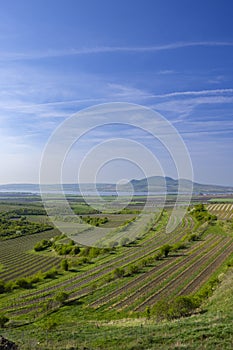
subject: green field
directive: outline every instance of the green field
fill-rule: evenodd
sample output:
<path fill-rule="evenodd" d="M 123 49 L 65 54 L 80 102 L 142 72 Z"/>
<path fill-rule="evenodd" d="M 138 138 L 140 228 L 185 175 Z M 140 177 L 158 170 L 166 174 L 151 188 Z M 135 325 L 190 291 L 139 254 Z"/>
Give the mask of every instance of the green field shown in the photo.
<path fill-rule="evenodd" d="M 230 204 L 218 207 L 212 207 L 217 204 L 210 204 L 206 207 L 199 205 L 191 208 L 177 228 L 171 234 L 167 234 L 165 229 L 171 213 L 171 207 L 156 214 L 150 224 L 143 228 L 143 234 L 133 242 L 128 241 L 122 246 L 103 248 L 93 248 L 81 247 L 73 254 L 75 244 L 69 239 L 63 236 L 55 229 L 0 241 L 0 281 L 0 320 L 4 315 L 7 319 L 0 333 L 19 344 L 21 349 L 115 349 L 231 349 L 233 342 L 230 325 L 232 321 L 232 281 L 233 223 L 229 216 L 231 212 Z M 121 234 L 127 235 L 128 223 L 137 214 L 108 214 L 108 220 L 104 225 L 120 229 Z M 44 215 L 30 215 L 25 216 L 30 222 L 45 223 L 49 219 Z M 34 251 L 35 244 L 44 241 L 42 251 Z M 12 210 L 7 203 L 2 203 L 2 212 L 7 212 Z M 107 213 L 92 213 L 90 217 L 104 217 Z M 64 270 L 64 259 L 69 267 Z M 137 207 L 141 200 L 135 198 Z"/>
<path fill-rule="evenodd" d="M 233 198 L 212 198 L 208 201 L 211 203 L 233 203 Z"/>

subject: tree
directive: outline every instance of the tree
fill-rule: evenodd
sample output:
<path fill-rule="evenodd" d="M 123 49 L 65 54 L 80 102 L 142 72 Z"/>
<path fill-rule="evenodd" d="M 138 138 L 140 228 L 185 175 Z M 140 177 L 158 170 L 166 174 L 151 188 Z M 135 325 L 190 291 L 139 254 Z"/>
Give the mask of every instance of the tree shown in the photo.
<path fill-rule="evenodd" d="M 146 309 L 146 317 L 149 321 L 151 315 L 151 311 L 149 306 L 147 306 Z"/>
<path fill-rule="evenodd" d="M 129 266 L 129 274 L 132 275 L 137 274 L 138 273 L 140 269 L 138 265 L 133 265 L 135 264 Z"/>
<path fill-rule="evenodd" d="M 126 271 L 122 268 L 116 268 L 113 272 L 113 277 L 116 278 L 120 278 L 124 276 L 125 272 Z"/>
<path fill-rule="evenodd" d="M 65 303 L 65 302 L 68 298 L 69 295 L 67 295 L 69 294 L 63 291 L 61 291 L 59 292 L 55 295 L 55 301 L 56 301 L 61 304 L 61 305 Z"/>
<path fill-rule="evenodd" d="M 63 259 L 61 262 L 61 267 L 64 271 L 68 271 L 69 269 L 69 265 L 67 259 Z"/>
<path fill-rule="evenodd" d="M 161 254 L 164 255 L 165 259 L 167 257 L 172 247 L 168 244 L 166 244 L 162 246 L 160 250 Z"/>

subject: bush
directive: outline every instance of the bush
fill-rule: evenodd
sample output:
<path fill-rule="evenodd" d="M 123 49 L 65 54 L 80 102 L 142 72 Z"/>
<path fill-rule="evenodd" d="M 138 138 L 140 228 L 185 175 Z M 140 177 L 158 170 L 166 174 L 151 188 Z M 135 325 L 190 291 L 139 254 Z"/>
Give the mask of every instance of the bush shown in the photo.
<path fill-rule="evenodd" d="M 9 318 L 2 314 L 0 314 L 0 328 L 4 328 L 6 324 L 9 320 Z"/>
<path fill-rule="evenodd" d="M 188 238 L 188 240 L 189 242 L 193 241 L 197 241 L 198 239 L 198 235 L 196 234 L 191 234 Z"/>
<path fill-rule="evenodd" d="M 162 258 L 163 254 L 160 252 L 158 252 L 158 253 L 154 255 L 154 260 L 160 260 Z"/>
<path fill-rule="evenodd" d="M 133 275 L 138 273 L 140 270 L 139 266 L 137 265 L 130 265 L 129 268 L 129 275 Z"/>
<path fill-rule="evenodd" d="M 124 276 L 125 272 L 126 271 L 122 268 L 116 268 L 113 272 L 113 277 L 116 278 L 122 278 Z"/>
<path fill-rule="evenodd" d="M 44 276 L 44 280 L 45 279 L 51 278 L 51 279 L 56 277 L 58 273 L 58 271 L 54 268 L 50 269 L 49 271 L 45 272 Z"/>
<path fill-rule="evenodd" d="M 5 284 L 1 279 L 0 282 L 0 294 L 2 294 L 6 291 L 5 288 Z"/>
<path fill-rule="evenodd" d="M 179 250 L 185 249 L 186 248 L 186 244 L 181 242 L 177 242 L 179 243 L 174 244 L 171 249 L 171 250 L 175 252 Z"/>
<path fill-rule="evenodd" d="M 55 296 L 55 301 L 59 302 L 60 304 L 64 304 L 65 302 L 68 298 L 69 294 L 63 291 L 58 292 Z"/>
<path fill-rule="evenodd" d="M 16 283 L 16 284 L 19 288 L 28 289 L 32 288 L 32 284 L 30 280 L 25 278 L 21 278 L 17 280 Z"/>
<path fill-rule="evenodd" d="M 69 270 L 69 265 L 67 259 L 63 259 L 61 262 L 61 266 L 62 270 L 67 271 Z"/>
<path fill-rule="evenodd" d="M 160 252 L 162 255 L 163 256 L 166 258 L 171 250 L 172 246 L 168 245 L 170 244 L 166 244 L 162 246 L 160 250 Z"/>
<path fill-rule="evenodd" d="M 34 245 L 34 250 L 38 252 L 38 251 L 42 251 L 46 249 L 51 246 L 52 246 L 52 242 L 49 240 L 44 239 L 40 242 L 36 243 L 35 247 Z"/>
<path fill-rule="evenodd" d="M 71 252 L 72 255 L 78 255 L 80 252 L 80 248 L 76 245 L 74 245 Z"/>
<path fill-rule="evenodd" d="M 164 300 L 162 300 L 156 303 L 153 308 L 153 313 L 156 317 L 158 320 L 165 319 L 169 320 L 173 319 L 187 316 L 191 315 L 194 311 L 199 305 L 199 303 L 198 299 L 193 297 L 187 296 L 179 296 L 170 301 Z"/>

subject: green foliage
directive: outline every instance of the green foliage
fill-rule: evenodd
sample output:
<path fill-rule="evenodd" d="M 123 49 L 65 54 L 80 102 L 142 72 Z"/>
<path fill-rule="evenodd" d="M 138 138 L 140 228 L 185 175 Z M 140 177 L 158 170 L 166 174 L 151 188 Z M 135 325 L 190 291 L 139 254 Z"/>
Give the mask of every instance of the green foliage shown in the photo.
<path fill-rule="evenodd" d="M 47 215 L 47 213 L 45 209 L 39 208 L 29 208 L 26 207 L 22 208 L 18 208 L 8 212 L 6 213 L 11 217 L 21 216 L 30 215 Z"/>
<path fill-rule="evenodd" d="M 6 324 L 9 320 L 9 318 L 3 314 L 0 314 L 0 328 L 4 328 Z"/>
<path fill-rule="evenodd" d="M 133 275 L 139 273 L 140 269 L 140 268 L 139 266 L 135 264 L 131 264 L 128 269 L 128 275 Z"/>
<path fill-rule="evenodd" d="M 35 222 L 28 221 L 24 216 L 20 217 L 16 214 L 13 215 L 11 211 L 10 213 L 2 213 L 0 216 L 0 239 L 6 239 L 13 238 L 25 235 L 33 234 L 41 232 L 52 229 L 53 227 L 47 224 Z"/>
<path fill-rule="evenodd" d="M 197 298 L 192 297 L 188 296 L 180 296 L 178 297 L 177 297 L 172 300 L 162 300 L 156 303 L 153 308 L 152 311 L 153 315 L 159 320 L 165 319 L 170 320 L 191 315 L 200 304 L 200 303 Z"/>
<path fill-rule="evenodd" d="M 69 269 L 69 265 L 67 259 L 63 259 L 61 262 L 61 267 L 64 271 L 68 271 Z"/>
<path fill-rule="evenodd" d="M 29 278 L 28 279 L 26 278 L 19 278 L 21 279 L 16 280 L 16 286 L 20 287 L 18 288 L 28 289 L 32 288 L 32 284 Z"/>
<path fill-rule="evenodd" d="M 108 217 L 89 217 L 91 216 L 84 217 L 80 216 L 81 219 L 85 222 L 91 225 L 95 226 L 99 226 L 104 224 L 108 222 L 109 221 Z"/>
<path fill-rule="evenodd" d="M 164 258 L 168 257 L 170 250 L 171 252 L 172 246 L 168 244 L 166 244 L 164 245 L 160 248 L 160 252 L 162 256 L 166 257 Z"/>
<path fill-rule="evenodd" d="M 197 241 L 199 238 L 200 237 L 196 234 L 192 234 L 188 236 L 188 240 L 189 242 L 193 241 Z"/>
<path fill-rule="evenodd" d="M 181 250 L 187 248 L 186 244 L 182 242 L 178 242 L 178 243 L 173 244 L 171 250 L 175 252 L 179 250 Z"/>
<path fill-rule="evenodd" d="M 56 328 L 57 324 L 57 322 L 52 319 L 47 319 L 49 320 L 44 321 L 42 325 L 42 329 L 46 331 L 50 331 Z"/>
<path fill-rule="evenodd" d="M 53 241 L 44 239 L 40 242 L 36 243 L 36 246 L 35 244 L 34 249 L 36 252 L 46 250 L 44 249 L 48 249 L 47 248 L 52 246 L 52 242 Z"/>
<path fill-rule="evenodd" d="M 61 305 L 65 303 L 68 298 L 69 294 L 63 291 L 59 291 L 59 293 L 58 291 L 54 298 L 55 300 L 56 301 L 61 304 Z"/>
<path fill-rule="evenodd" d="M 0 294 L 2 294 L 6 291 L 5 288 L 5 284 L 1 279 L 0 282 Z"/>
<path fill-rule="evenodd" d="M 202 223 L 207 221 L 212 222 L 217 220 L 217 217 L 215 215 L 211 215 L 205 208 L 204 204 L 197 204 L 199 205 L 195 205 L 194 207 L 191 211 L 192 216 L 195 217 L 196 220 Z"/>
<path fill-rule="evenodd" d="M 51 279 L 55 278 L 58 274 L 58 270 L 57 272 L 56 268 L 53 268 L 48 271 L 44 273 L 44 279 Z"/>
<path fill-rule="evenodd" d="M 94 214 L 98 214 L 102 213 L 100 211 L 95 209 L 87 204 L 81 204 L 80 202 L 80 204 L 73 206 L 72 207 L 73 210 L 76 215 L 81 215 Z"/>
<path fill-rule="evenodd" d="M 149 306 L 147 306 L 146 309 L 146 318 L 149 320 L 151 316 L 151 310 Z"/>
<path fill-rule="evenodd" d="M 113 276 L 114 280 L 116 278 L 122 278 L 124 276 L 125 272 L 126 271 L 122 268 L 117 268 L 116 269 L 115 268 L 113 272 Z"/>

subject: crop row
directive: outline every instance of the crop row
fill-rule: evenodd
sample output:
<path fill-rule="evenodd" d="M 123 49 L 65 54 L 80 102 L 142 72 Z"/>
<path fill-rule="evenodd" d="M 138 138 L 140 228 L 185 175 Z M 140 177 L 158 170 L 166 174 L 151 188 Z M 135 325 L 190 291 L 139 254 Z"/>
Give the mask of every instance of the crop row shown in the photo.
<path fill-rule="evenodd" d="M 135 311 L 144 311 L 147 306 L 151 306 L 157 301 L 161 299 L 169 297 L 172 293 L 174 291 L 178 288 L 180 284 L 183 284 L 185 280 L 190 278 L 190 276 L 195 275 L 196 272 L 200 271 L 204 268 L 206 264 L 211 263 L 211 259 L 222 255 L 222 257 L 226 258 L 224 252 L 225 247 L 229 246 L 230 238 L 224 238 L 221 242 L 212 249 L 206 254 L 190 265 L 181 272 L 177 274 L 163 287 L 147 299 L 140 304 L 140 305 L 136 307 Z M 189 293 L 192 293 L 192 288 L 189 288 Z M 208 278 L 211 274 L 211 270 L 209 272 Z M 232 250 L 232 245 L 230 246 L 231 250 Z"/>
<path fill-rule="evenodd" d="M 222 203 L 220 204 L 211 204 L 207 205 L 207 208 L 209 212 L 215 215 L 220 219 L 224 219 L 222 220 L 228 219 L 232 219 L 233 217 L 233 204 L 229 203 L 222 204 Z"/>
<path fill-rule="evenodd" d="M 196 248 L 194 252 L 191 251 L 189 255 L 184 256 L 182 260 L 176 261 L 163 272 L 157 275 L 155 275 L 153 279 L 145 283 L 141 288 L 137 288 L 132 294 L 127 295 L 125 299 L 113 306 L 121 309 L 130 305 L 137 301 L 138 299 L 143 297 L 146 298 L 151 294 L 153 295 L 154 291 L 159 289 L 163 283 L 166 283 L 170 276 L 179 272 L 183 269 L 186 264 L 189 266 L 191 264 L 206 251 L 208 243 L 210 242 L 211 238 L 207 238 L 209 239 Z M 217 236 L 212 243 L 215 244 L 220 240 Z"/>
<path fill-rule="evenodd" d="M 232 254 L 233 248 L 232 244 L 230 244 L 227 248 L 227 249 L 223 251 L 220 255 L 216 257 L 216 259 L 197 275 L 179 294 L 180 295 L 185 295 L 190 294 L 197 291 L 197 290 L 200 286 L 202 284 L 209 278 L 210 274 L 218 268 L 224 261 L 225 260 Z"/>
<path fill-rule="evenodd" d="M 53 266 L 57 266 L 60 262 L 60 258 L 33 254 L 28 252 L 29 249 L 32 249 L 35 243 L 44 238 L 50 238 L 54 236 L 54 232 L 48 232 L 41 233 L 24 237 L 20 237 L 1 242 L 0 249 L 0 263 L 2 263 L 4 267 L 0 274 L 0 279 L 7 281 L 13 280 L 17 278 L 23 277 L 30 276 L 39 271 L 46 271 Z"/>
<path fill-rule="evenodd" d="M 74 297 L 74 294 L 77 289 L 84 288 L 86 289 L 91 282 L 98 280 L 112 272 L 116 267 L 121 267 L 133 262 L 135 262 L 139 259 L 149 255 L 156 251 L 163 242 L 172 241 L 176 241 L 178 236 L 179 238 L 183 236 L 185 232 L 181 232 L 177 231 L 176 234 L 168 237 L 166 234 L 156 233 L 152 245 L 152 241 L 146 242 L 141 246 L 126 249 L 125 253 L 120 257 L 114 258 L 110 261 L 108 261 L 101 265 L 80 274 L 68 280 L 58 283 L 52 286 L 36 292 L 30 293 L 24 296 L 24 305 L 29 305 L 33 303 L 38 302 L 52 296 L 55 291 L 62 288 L 66 291 L 72 293 L 70 297 Z M 19 303 L 18 307 L 22 307 L 22 303 Z M 77 293 L 83 294 L 83 290 Z"/>
<path fill-rule="evenodd" d="M 143 281 L 144 285 L 149 279 L 153 279 L 157 274 L 161 274 L 165 268 L 169 268 L 171 265 L 173 269 L 176 263 L 181 264 L 180 260 L 183 260 L 183 256 L 177 256 L 164 260 L 160 261 L 160 263 L 152 268 L 146 272 L 141 274 L 121 287 L 122 288 L 118 288 L 111 293 L 102 297 L 99 299 L 91 303 L 90 306 L 95 307 L 95 308 L 103 305 L 112 301 L 117 297 L 121 296 L 121 301 L 119 302 L 123 303 L 124 301 L 122 299 L 123 295 L 127 292 L 126 300 L 130 295 L 131 294 L 136 293 L 135 290 L 137 290 L 138 291 Z M 191 252 L 189 252 L 189 254 L 203 245 L 206 245 L 206 242 L 199 241 L 199 242 L 195 244 L 195 246 Z M 211 238 L 210 236 L 209 241 Z"/>

